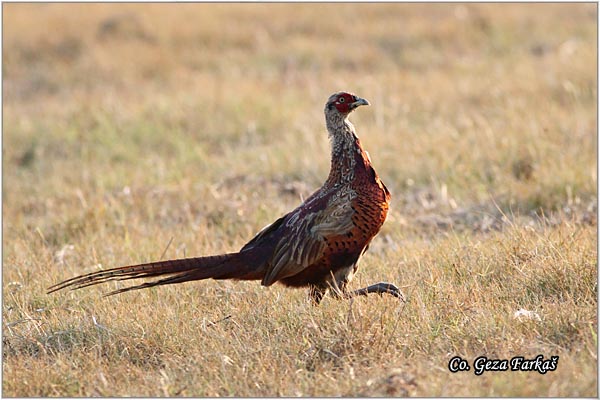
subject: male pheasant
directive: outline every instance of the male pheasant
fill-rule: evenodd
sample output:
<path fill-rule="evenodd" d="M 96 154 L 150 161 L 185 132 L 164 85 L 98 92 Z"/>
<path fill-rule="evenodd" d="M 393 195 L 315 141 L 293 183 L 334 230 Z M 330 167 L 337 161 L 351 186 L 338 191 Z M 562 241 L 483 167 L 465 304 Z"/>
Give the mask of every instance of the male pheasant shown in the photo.
<path fill-rule="evenodd" d="M 262 285 L 269 286 L 276 282 L 292 287 L 308 287 L 311 297 L 317 305 L 330 289 L 336 298 L 345 298 L 372 293 L 386 293 L 404 300 L 400 290 L 393 284 L 382 282 L 350 292 L 345 289 L 357 270 L 359 260 L 386 219 L 391 195 L 374 169 L 368 154 L 362 147 L 354 128 L 348 119 L 349 114 L 359 106 L 370 105 L 368 101 L 350 93 L 339 92 L 331 95 L 325 106 L 325 120 L 332 146 L 331 169 L 328 178 L 320 189 L 315 192 L 300 206 L 264 228 L 238 252 L 219 255 L 156 262 L 97 271 L 70 279 L 49 288 L 48 293 L 69 287 L 76 289 L 108 281 L 167 276 L 166 278 L 116 290 L 107 295 L 156 286 L 205 279 L 261 280 Z"/>

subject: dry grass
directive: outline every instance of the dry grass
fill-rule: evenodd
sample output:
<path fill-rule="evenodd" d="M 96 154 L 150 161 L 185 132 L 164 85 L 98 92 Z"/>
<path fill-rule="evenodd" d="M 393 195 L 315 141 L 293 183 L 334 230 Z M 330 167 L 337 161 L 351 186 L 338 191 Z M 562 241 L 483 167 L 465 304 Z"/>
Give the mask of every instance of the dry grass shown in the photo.
<path fill-rule="evenodd" d="M 3 396 L 382 396 L 597 396 L 597 345 L 596 4 L 352 4 L 242 4 L 4 4 L 3 243 Z M 44 288 L 63 279 L 100 268 L 157 259 L 164 253 L 168 258 L 224 252 L 238 248 L 260 228 L 290 209 L 324 181 L 330 163 L 321 107 L 329 94 L 344 88 L 368 98 L 374 106 L 354 114 L 353 121 L 380 174 L 393 194 L 393 211 L 363 262 L 354 286 L 386 279 L 401 284 L 410 300 L 404 305 L 378 296 L 347 302 L 327 301 L 313 308 L 303 292 L 249 283 L 205 281 L 102 299 L 104 287 L 47 296 Z M 503 358 L 560 355 L 557 370 L 543 375 L 533 372 L 448 373 L 447 364 L 452 356 Z M 519 320 L 512 317 L 521 308 L 537 313 L 541 319 Z"/>

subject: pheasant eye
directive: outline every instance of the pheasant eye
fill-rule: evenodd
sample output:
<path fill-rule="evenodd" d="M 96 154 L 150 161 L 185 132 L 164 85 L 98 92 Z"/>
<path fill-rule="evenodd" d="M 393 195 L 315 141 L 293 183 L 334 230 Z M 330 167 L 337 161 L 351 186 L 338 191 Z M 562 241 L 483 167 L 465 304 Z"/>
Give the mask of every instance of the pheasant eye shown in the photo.
<path fill-rule="evenodd" d="M 340 97 L 338 100 L 339 103 L 343 103 L 345 102 L 345 98 L 344 97 Z"/>

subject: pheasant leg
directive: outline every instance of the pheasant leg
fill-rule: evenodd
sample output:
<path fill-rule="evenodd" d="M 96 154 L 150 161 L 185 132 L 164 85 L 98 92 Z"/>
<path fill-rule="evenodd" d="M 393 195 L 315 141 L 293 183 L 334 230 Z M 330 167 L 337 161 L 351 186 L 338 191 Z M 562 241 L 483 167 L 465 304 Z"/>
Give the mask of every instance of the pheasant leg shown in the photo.
<path fill-rule="evenodd" d="M 393 296 L 398 298 L 405 303 L 405 297 L 401 290 L 393 284 L 385 282 L 378 282 L 380 283 L 373 284 L 364 288 L 361 288 L 348 293 L 345 293 L 344 296 L 347 299 L 357 296 L 366 296 L 371 293 L 376 293 L 381 295 L 385 293 Z"/>

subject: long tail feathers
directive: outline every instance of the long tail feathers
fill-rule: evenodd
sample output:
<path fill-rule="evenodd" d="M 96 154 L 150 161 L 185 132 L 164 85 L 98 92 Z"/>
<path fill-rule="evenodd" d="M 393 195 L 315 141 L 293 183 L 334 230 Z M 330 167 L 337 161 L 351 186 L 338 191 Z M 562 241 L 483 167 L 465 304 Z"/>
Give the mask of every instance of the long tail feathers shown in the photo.
<path fill-rule="evenodd" d="M 254 276 L 252 267 L 244 263 L 238 252 L 220 255 L 155 262 L 109 269 L 94 272 L 69 279 L 48 288 L 47 294 L 66 288 L 73 290 L 115 280 L 124 280 L 172 275 L 166 278 L 155 281 L 116 290 L 105 295 L 108 296 L 129 291 L 163 285 L 210 278 L 219 279 L 260 279 L 260 276 Z"/>

